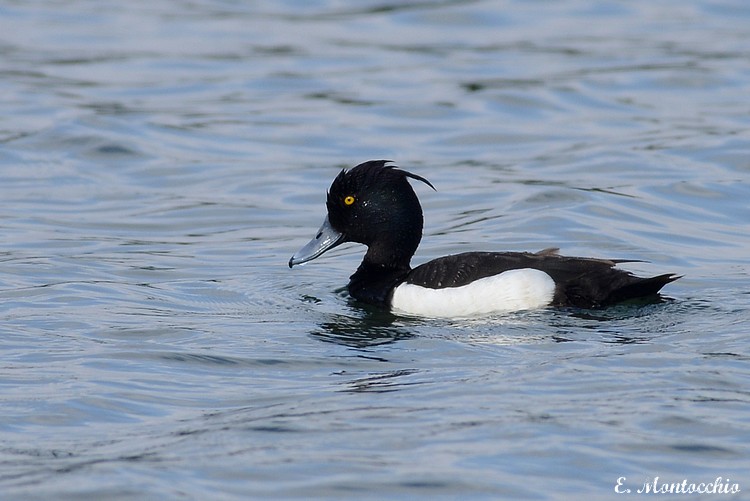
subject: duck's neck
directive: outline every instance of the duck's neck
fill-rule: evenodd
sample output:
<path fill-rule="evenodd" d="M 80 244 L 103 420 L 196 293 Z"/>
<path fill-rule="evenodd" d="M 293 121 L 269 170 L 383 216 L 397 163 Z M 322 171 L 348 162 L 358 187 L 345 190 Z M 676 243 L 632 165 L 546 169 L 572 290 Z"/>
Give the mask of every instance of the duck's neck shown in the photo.
<path fill-rule="evenodd" d="M 410 261 L 417 245 L 404 242 L 397 243 L 391 242 L 387 244 L 371 244 L 362 262 L 356 271 L 350 278 L 348 288 L 350 295 L 356 299 L 367 303 L 379 305 L 388 305 L 392 290 L 411 270 Z"/>
<path fill-rule="evenodd" d="M 392 291 L 403 279 L 408 274 L 411 269 L 407 262 L 404 266 L 399 267 L 387 266 L 372 263 L 365 259 L 351 277 L 348 286 L 349 294 L 354 298 L 360 301 L 381 306 L 388 306 Z"/>
<path fill-rule="evenodd" d="M 419 243 L 419 235 L 416 239 L 411 235 L 405 234 L 399 238 L 399 235 L 389 235 L 389 238 L 370 243 L 363 259 L 362 265 L 369 265 L 383 269 L 409 269 L 411 259 L 414 254 Z"/>

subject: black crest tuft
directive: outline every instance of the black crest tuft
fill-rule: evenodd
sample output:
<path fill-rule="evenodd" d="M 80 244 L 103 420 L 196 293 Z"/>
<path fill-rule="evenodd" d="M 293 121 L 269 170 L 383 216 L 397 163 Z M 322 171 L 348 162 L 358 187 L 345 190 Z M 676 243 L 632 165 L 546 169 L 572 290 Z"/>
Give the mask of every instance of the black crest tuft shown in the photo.
<path fill-rule="evenodd" d="M 372 160 L 361 163 L 349 170 L 342 170 L 334 180 L 328 192 L 327 202 L 329 210 L 338 203 L 340 197 L 348 195 L 375 191 L 381 187 L 387 186 L 391 183 L 408 177 L 423 182 L 435 190 L 434 186 L 426 179 L 418 175 L 402 170 L 395 166 L 387 165 L 392 160 Z"/>

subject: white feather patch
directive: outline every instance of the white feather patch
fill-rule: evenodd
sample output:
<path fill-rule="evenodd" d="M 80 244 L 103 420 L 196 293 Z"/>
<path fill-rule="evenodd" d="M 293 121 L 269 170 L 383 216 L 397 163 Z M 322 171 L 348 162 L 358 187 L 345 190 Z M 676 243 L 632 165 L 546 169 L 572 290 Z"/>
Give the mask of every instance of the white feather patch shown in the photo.
<path fill-rule="evenodd" d="M 481 279 L 460 287 L 433 289 L 411 284 L 401 284 L 394 289 L 391 305 L 396 312 L 426 317 L 459 318 L 538 308 L 548 306 L 553 298 L 555 286 L 554 282 L 548 274 L 536 269 L 525 268 L 512 270 Z"/>

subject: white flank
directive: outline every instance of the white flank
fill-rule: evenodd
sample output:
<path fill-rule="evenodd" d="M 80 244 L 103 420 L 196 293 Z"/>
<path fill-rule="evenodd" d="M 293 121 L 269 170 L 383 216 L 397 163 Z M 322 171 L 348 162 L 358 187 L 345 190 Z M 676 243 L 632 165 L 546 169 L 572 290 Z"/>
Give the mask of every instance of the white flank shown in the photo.
<path fill-rule="evenodd" d="M 537 269 L 524 268 L 512 270 L 478 280 L 460 287 L 433 289 L 410 284 L 401 284 L 393 290 L 392 307 L 396 312 L 427 317 L 460 318 L 545 307 L 551 303 L 554 294 L 555 284 L 549 275 Z"/>

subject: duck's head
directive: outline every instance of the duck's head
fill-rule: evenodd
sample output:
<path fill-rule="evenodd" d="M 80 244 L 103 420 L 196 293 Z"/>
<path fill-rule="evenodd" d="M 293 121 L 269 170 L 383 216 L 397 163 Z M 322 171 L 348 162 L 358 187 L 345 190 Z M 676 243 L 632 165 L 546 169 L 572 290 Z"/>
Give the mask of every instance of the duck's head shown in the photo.
<path fill-rule="evenodd" d="M 374 160 L 360 164 L 349 170 L 343 170 L 334 180 L 327 194 L 327 216 L 315 237 L 289 260 L 289 267 L 312 260 L 343 242 L 356 242 L 369 246 L 364 262 L 389 267 L 407 267 L 421 239 L 423 224 L 423 215 L 419 201 L 407 178 L 419 180 L 435 189 L 429 181 L 422 177 L 386 164 L 388 160 Z"/>

